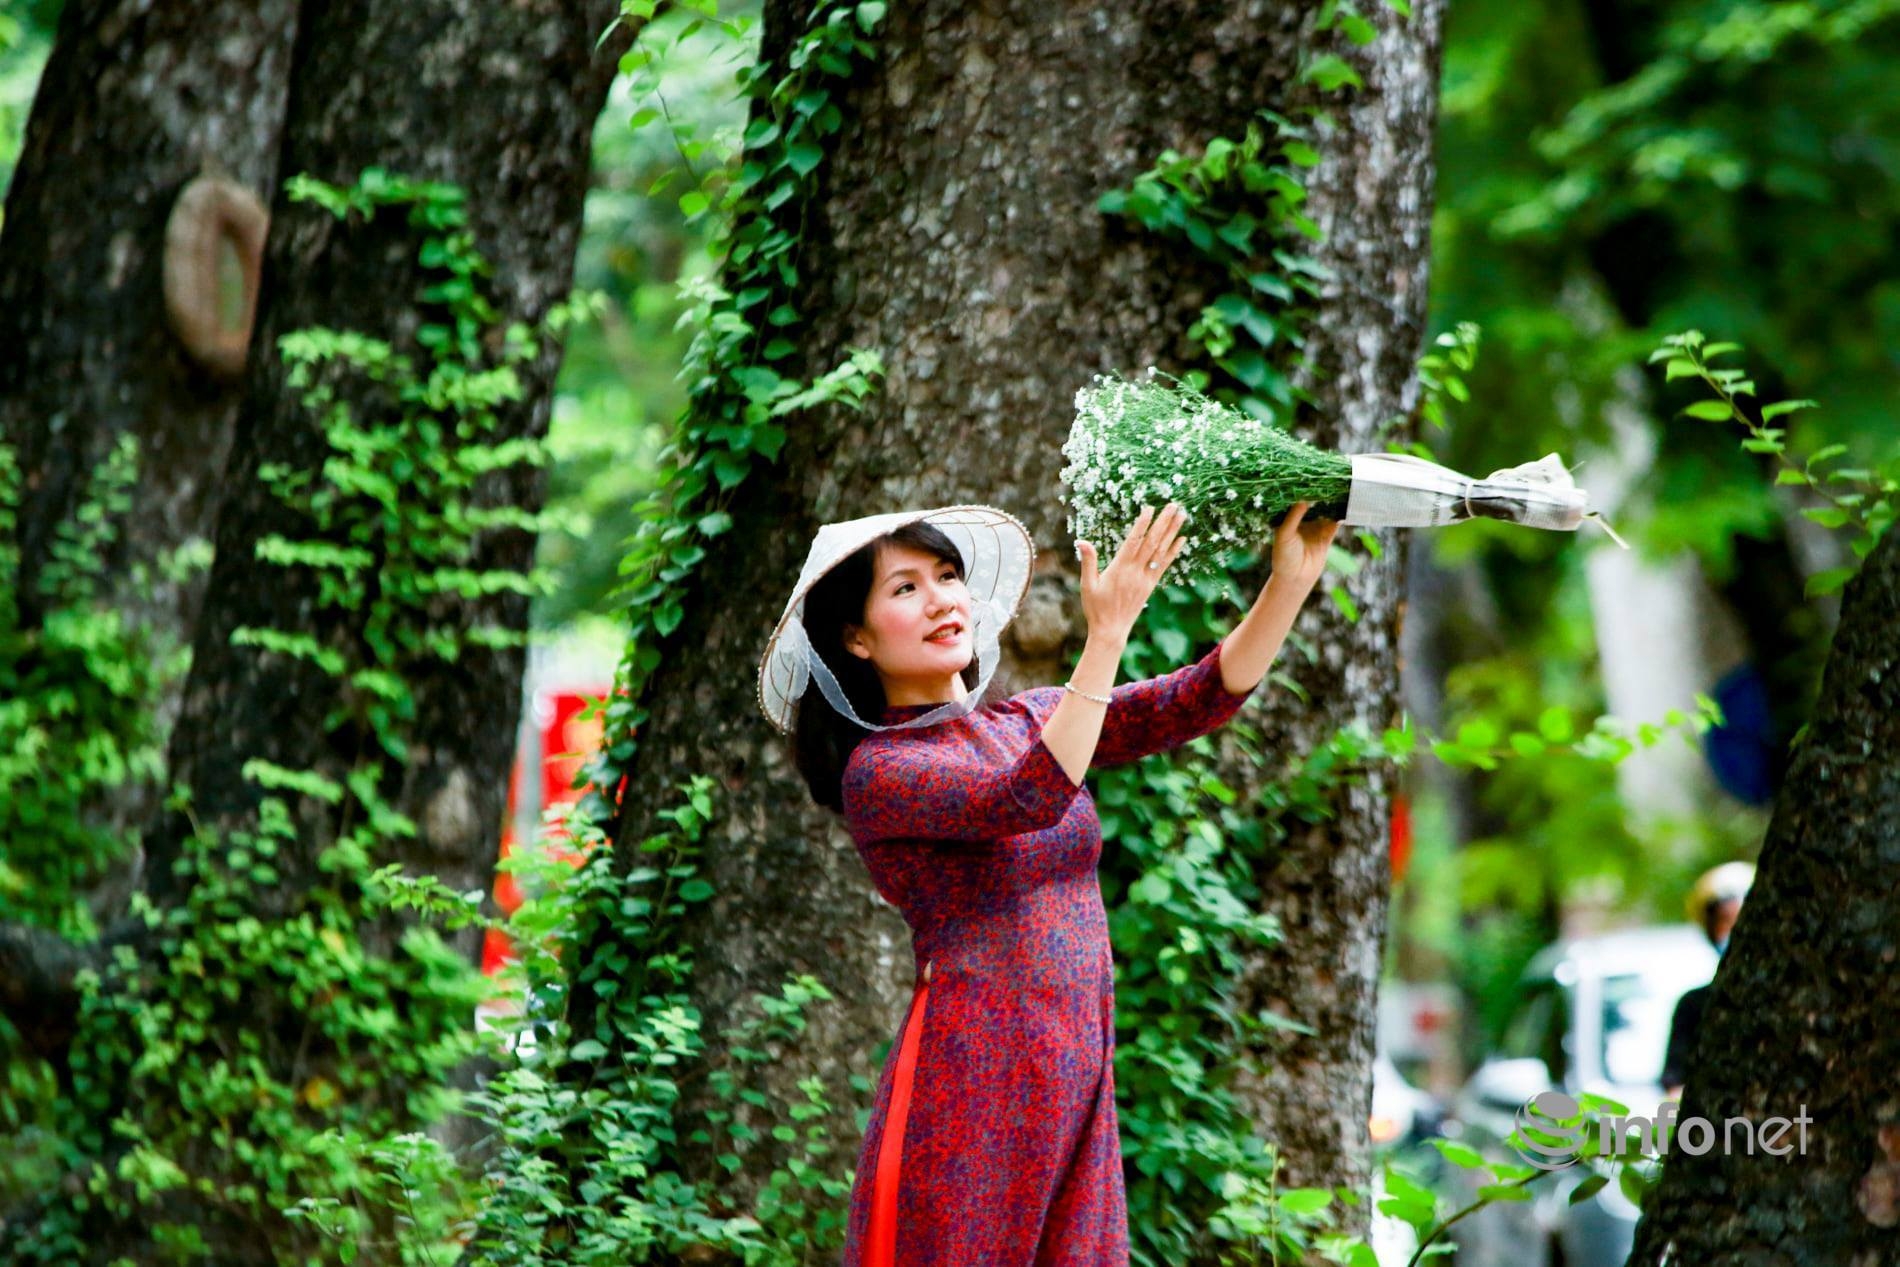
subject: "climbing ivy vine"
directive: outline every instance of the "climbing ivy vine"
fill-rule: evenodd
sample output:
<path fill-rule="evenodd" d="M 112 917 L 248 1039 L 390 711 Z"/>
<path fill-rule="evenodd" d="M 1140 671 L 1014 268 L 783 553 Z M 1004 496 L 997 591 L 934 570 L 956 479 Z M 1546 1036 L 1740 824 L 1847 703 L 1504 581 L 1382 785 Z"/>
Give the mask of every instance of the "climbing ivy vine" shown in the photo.
<path fill-rule="evenodd" d="M 588 310 L 589 300 L 557 305 L 537 328 L 504 321 L 487 296 L 488 265 L 475 246 L 459 189 L 371 169 L 347 187 L 293 177 L 287 192 L 352 224 L 393 215 L 414 232 L 425 277 L 414 351 L 362 332 L 304 329 L 280 340 L 289 386 L 322 433 L 329 452 L 318 470 L 266 463 L 257 476 L 304 524 L 303 532 L 259 539 L 258 558 L 313 579 L 317 622 L 341 636 L 255 627 L 236 630 L 233 642 L 305 663 L 339 683 L 338 705 L 322 722 L 338 768 L 291 768 L 258 758 L 242 769 L 261 794 L 253 822 L 218 830 L 197 821 L 189 788 L 175 787 L 167 805 L 192 823 L 175 868 L 182 901 L 162 910 L 137 893 L 131 911 L 146 935 L 78 978 L 82 999 L 67 1083 L 56 1091 L 48 1119 L 68 1181 L 47 1196 L 30 1225 L 8 1229 L 11 1261 L 67 1264 L 87 1256 L 86 1229 L 108 1223 L 146 1228 L 160 1263 L 202 1261 L 227 1221 L 282 1261 L 344 1263 L 398 1242 L 417 1254 L 450 1240 L 452 1218 L 471 1201 L 455 1169 L 435 1159 L 436 1200 L 382 1182 L 382 1159 L 427 1156 L 418 1133 L 452 1108 L 451 1073 L 488 1048 L 468 1022 L 490 993 L 483 977 L 430 928 L 392 919 L 398 908 L 371 874 L 380 854 L 418 830 L 383 790 L 406 758 L 416 713 L 413 683 L 469 648 L 520 642 L 519 632 L 493 625 L 462 629 L 441 599 L 538 590 L 543 577 L 474 566 L 479 541 L 494 531 L 538 532 L 558 525 L 556 517 L 478 503 L 476 485 L 493 471 L 547 460 L 538 441 L 494 436 L 500 410 L 522 398 L 518 366 Z M 92 545 L 62 554 L 62 584 L 97 565 L 98 521 L 86 516 Z"/>
<path fill-rule="evenodd" d="M 664 126 L 672 133 L 691 186 L 677 196 L 687 217 L 711 216 L 715 227 L 707 249 L 719 263 L 717 279 L 691 279 L 682 289 L 692 305 L 680 320 L 695 332 L 680 373 L 689 395 L 673 437 L 660 453 L 661 481 L 640 507 L 641 525 L 622 564 L 627 642 L 604 713 L 607 741 L 585 768 L 590 791 L 582 803 L 596 822 L 608 820 L 646 712 L 640 703 L 665 639 L 683 619 L 687 580 L 706 555 L 705 543 L 732 527 L 728 508 L 748 477 L 777 458 L 786 437 L 782 419 L 826 401 L 854 408 L 872 391 L 883 366 L 875 350 L 853 348 L 842 363 L 805 380 L 794 365 L 796 347 L 785 331 L 799 320 L 800 248 L 806 206 L 825 157 L 824 144 L 844 123 L 832 92 L 877 51 L 871 38 L 887 7 L 873 0 L 818 5 L 777 68 L 754 56 L 741 56 L 735 84 L 751 104 L 751 121 L 728 150 L 667 111 L 660 69 L 666 51 L 702 28 L 716 30 L 750 50 L 756 20 L 719 17 L 715 0 L 699 0 L 688 6 L 697 16 L 676 33 L 649 23 L 622 62 L 638 107 L 632 127 Z M 650 19 L 657 0 L 624 0 L 628 20 Z M 660 193 L 677 180 L 669 171 L 648 192 Z M 712 154 L 703 171 L 693 165 Z"/>

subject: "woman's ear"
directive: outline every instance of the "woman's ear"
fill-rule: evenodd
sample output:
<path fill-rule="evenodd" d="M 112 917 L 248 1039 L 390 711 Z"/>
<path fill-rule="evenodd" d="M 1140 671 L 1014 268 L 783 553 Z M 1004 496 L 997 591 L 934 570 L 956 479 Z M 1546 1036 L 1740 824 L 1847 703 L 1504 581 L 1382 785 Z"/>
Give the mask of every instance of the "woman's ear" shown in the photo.
<path fill-rule="evenodd" d="M 851 654 L 861 659 L 869 660 L 872 654 L 863 641 L 858 625 L 846 624 L 843 628 L 841 640 L 846 650 Z"/>

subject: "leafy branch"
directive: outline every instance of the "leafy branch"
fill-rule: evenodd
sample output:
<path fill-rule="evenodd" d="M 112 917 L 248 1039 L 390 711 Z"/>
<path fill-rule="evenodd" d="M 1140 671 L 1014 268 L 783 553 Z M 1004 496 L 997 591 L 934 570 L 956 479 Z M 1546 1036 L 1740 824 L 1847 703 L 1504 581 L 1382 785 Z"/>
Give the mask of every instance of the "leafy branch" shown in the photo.
<path fill-rule="evenodd" d="M 1679 412 L 1686 417 L 1717 423 L 1735 422 L 1750 433 L 1740 444 L 1748 452 L 1772 456 L 1778 466 L 1775 484 L 1809 488 L 1828 505 L 1802 508 L 1801 515 L 1829 529 L 1848 527 L 1859 532 L 1850 545 L 1857 559 L 1864 560 L 1896 517 L 1896 501 L 1900 491 L 1900 450 L 1878 468 L 1828 467 L 1849 452 L 1845 444 L 1829 444 L 1818 449 L 1798 463 L 1789 456 L 1785 428 L 1768 425 L 1780 418 L 1818 406 L 1815 400 L 1797 399 L 1745 406 L 1743 398 L 1756 398 L 1756 385 L 1743 369 L 1713 366 L 1715 359 L 1741 352 L 1741 345 L 1733 342 L 1706 343 L 1702 332 L 1690 330 L 1665 337 L 1649 358 L 1649 364 L 1664 362 L 1666 380 L 1697 379 L 1710 390 L 1714 398 L 1695 401 Z M 1857 566 L 1824 570 L 1809 578 L 1805 590 L 1809 597 L 1837 592 L 1858 570 Z"/>

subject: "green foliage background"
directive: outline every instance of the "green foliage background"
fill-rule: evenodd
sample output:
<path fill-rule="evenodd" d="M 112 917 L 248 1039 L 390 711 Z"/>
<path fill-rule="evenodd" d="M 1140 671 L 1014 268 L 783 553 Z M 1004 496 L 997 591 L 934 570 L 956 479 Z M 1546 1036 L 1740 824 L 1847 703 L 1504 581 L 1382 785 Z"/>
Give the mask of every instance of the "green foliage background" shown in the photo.
<path fill-rule="evenodd" d="M 1900 189 L 1900 0 L 1455 1 L 1450 10 L 1443 74 L 1424 445 L 1442 462 L 1473 471 L 1615 443 L 1605 411 L 1630 409 L 1658 450 L 1616 528 L 1652 557 L 1691 552 L 1716 581 L 1734 575 L 1737 537 L 1786 531 L 1787 462 L 1873 473 L 1891 464 L 1900 296 L 1893 255 Z M 1489 828 L 1477 839 L 1453 839 L 1439 779 L 1415 782 L 1417 849 L 1389 943 L 1394 977 L 1450 976 L 1471 1000 L 1470 1055 L 1513 1003 L 1515 974 L 1578 895 L 1606 898 L 1630 918 L 1677 918 L 1681 890 L 1701 866 L 1754 848 L 1762 817 L 1728 802 L 1665 829 L 1633 824 L 1616 792 L 1614 764 L 1636 747 L 1701 730 L 1708 714 L 1607 724 L 1581 556 L 1592 540 L 1478 523 L 1414 538 L 1441 568 L 1474 573 L 1500 623 L 1455 629 L 1440 733 L 1344 733 L 1286 770 L 1266 811 L 1238 809 L 1200 750 L 1100 777 L 1107 898 L 1120 978 L 1117 1063 L 1136 1262 L 1175 1262 L 1212 1239 L 1239 1257 L 1311 1246 L 1358 1264 L 1366 1251 L 1329 1233 L 1336 1194 L 1287 1191 L 1229 1091 L 1239 1041 L 1300 1019 L 1240 1015 L 1231 1001 L 1241 951 L 1280 934 L 1257 916 L 1250 876 L 1294 824 L 1322 817 L 1329 788 L 1423 747 L 1465 778 Z M 742 483 L 772 459 L 799 407 L 877 390 L 875 357 L 797 368 L 775 332 L 797 318 L 796 208 L 840 123 L 826 85 L 875 56 L 882 4 L 822 4 L 794 66 L 777 82 L 755 70 L 757 5 L 676 7 L 644 35 L 601 122 L 577 279 L 597 319 L 571 328 L 550 438 L 552 515 L 582 530 L 542 537 L 534 623 L 545 632 L 591 623 L 625 646 L 616 680 L 635 697 L 607 709 L 610 743 L 589 767 L 597 792 L 572 825 L 585 840 L 631 752 L 647 633 L 678 621 L 677 596 Z M 618 1262 L 670 1244 L 715 1240 L 763 1264 L 836 1249 L 846 1161 L 811 1123 L 835 1095 L 868 1100 L 870 1064 L 783 1106 L 777 1142 L 800 1145 L 752 1210 L 730 1210 L 676 1174 L 679 1135 L 703 1130 L 731 1171 L 752 1165 L 754 1139 L 730 1117 L 677 1121 L 675 1065 L 696 1063 L 735 1101 L 764 1106 L 745 1075 L 828 999 L 820 982 L 790 981 L 734 1034 L 705 1036 L 683 990 L 691 953 L 669 937 L 669 918 L 710 893 L 693 868 L 694 840 L 717 806 L 704 783 L 690 786 L 631 877 L 555 866 L 512 927 L 531 946 L 610 923 L 625 955 L 571 971 L 535 951 L 516 982 L 529 998 L 507 1075 L 469 1105 L 503 1141 L 478 1193 L 413 1127 L 443 1108 L 313 1125 L 282 1114 L 322 1090 L 268 1085 L 257 1138 L 306 1138 L 374 1198 L 375 1217 L 346 1219 L 336 1183 L 306 1191 L 253 1157 L 223 1179 L 297 1210 L 333 1249 L 385 1235 L 415 1262 L 460 1245 L 470 1262 Z M 1092 210 L 1173 240 L 1225 270 L 1230 282 L 1190 331 L 1206 358 L 1179 369 L 1246 411 L 1297 427 L 1307 403 L 1294 386 L 1308 301 L 1326 276 L 1303 249 L 1319 232 L 1302 211 L 1304 173 L 1322 158 L 1309 119 L 1259 115 L 1154 165 Z M 76 806 L 151 762 L 138 708 L 164 667 L 77 590 L 42 640 L 0 643 L 17 700 L 43 697 L 26 670 L 67 655 L 102 756 L 32 802 L 55 816 L 62 844 L 38 857 L 8 838 L 0 914 L 86 935 L 72 890 L 107 843 L 87 836 Z M 1779 418 L 1774 449 L 1738 447 L 1732 430 L 1677 411 L 1724 388 L 1705 344 L 1695 373 L 1641 369 L 1664 335 L 1693 326 L 1742 343 L 1763 397 L 1816 396 L 1827 408 Z M 1224 632 L 1245 595 L 1204 581 L 1159 593 L 1123 668 L 1136 677 L 1165 671 Z M 96 1148 L 41 1072 L 14 1065 L 1 1107 L 23 1148 L 0 1178 L 0 1200 L 42 1179 L 59 1150 Z M 45 0 L 0 14 L 0 180 L 9 174 L 59 4 Z M 473 986 L 419 944 L 384 984 L 424 1001 L 399 1039 L 429 1078 Z M 1330 102 L 1361 87 L 1347 55 L 1377 45 L 1365 12 L 1328 3 L 1300 76 Z M 473 918 L 459 897 L 387 872 L 364 882 L 374 901 L 422 909 L 449 926 Z M 401 742 L 402 675 L 362 665 L 363 723 L 384 747 Z M 150 1119 L 130 1182 L 155 1192 L 180 1179 L 166 1145 L 195 1129 L 191 1119 Z M 19 781 L 49 740 L 17 706 L 3 725 Z M 1335 551 L 1329 599 L 1353 617 L 1343 580 L 1378 543 L 1365 535 Z M 566 1029 L 562 1003 L 576 987 L 612 1000 L 590 1034 Z M 189 1013 L 216 1004 L 175 976 L 143 997 Z M 187 943 L 227 954 L 233 925 L 201 910 Z M 1879 478 L 1869 477 L 1847 518 L 1879 531 Z M 247 843 L 238 873 L 267 866 L 276 820 Z M 375 348 L 330 339 L 304 354 L 374 359 Z M 1817 604 L 1805 632 L 1816 673 L 1828 608 Z M 208 1097 L 259 1088 L 205 1071 Z M 122 1028 L 157 1041 L 136 1007 Z M 350 788 L 375 818 L 374 781 Z M 0 813 L 0 832 L 47 836 Z M 1400 1188 L 1410 1218 L 1430 1199 Z"/>

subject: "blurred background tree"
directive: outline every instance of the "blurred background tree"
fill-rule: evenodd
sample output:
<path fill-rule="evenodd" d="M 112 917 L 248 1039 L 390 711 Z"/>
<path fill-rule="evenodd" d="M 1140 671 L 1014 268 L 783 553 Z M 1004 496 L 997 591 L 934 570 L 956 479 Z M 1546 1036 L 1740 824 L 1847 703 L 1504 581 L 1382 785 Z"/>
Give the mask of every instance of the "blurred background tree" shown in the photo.
<path fill-rule="evenodd" d="M 1743 342 L 1764 395 L 1821 396 L 1828 407 L 1790 432 L 1798 454 L 1840 442 L 1865 467 L 1891 442 L 1900 292 L 1892 264 L 1900 193 L 1900 97 L 1885 89 L 1900 51 L 1900 6 L 1886 0 L 1795 3 L 1458 1 L 1448 14 L 1434 233 L 1433 330 L 1471 319 L 1484 328 L 1483 351 L 1449 431 L 1425 439 L 1452 466 L 1480 472 L 1553 450 L 1563 454 L 1635 550 L 1476 523 L 1425 535 L 1414 576 L 1408 703 L 1450 731 L 1476 718 L 1553 726 L 1603 710 L 1646 721 L 1707 691 L 1731 714 L 1698 754 L 1681 745 L 1639 753 L 1616 770 L 1568 756 L 1534 757 L 1479 775 L 1420 768 L 1418 854 L 1397 931 L 1393 965 L 1409 976 L 1451 970 L 1475 1004 L 1469 1042 L 1495 1032 L 1524 959 L 1553 936 L 1610 920 L 1678 919 L 1688 881 L 1707 864 L 1756 850 L 1790 740 L 1810 708 L 1836 600 L 1803 598 L 1804 580 L 1844 562 L 1840 545 L 1798 514 L 1805 490 L 1774 487 L 1769 460 L 1740 451 L 1722 428 L 1673 416 L 1692 393 L 1637 370 L 1659 334 L 1692 326 Z"/>

